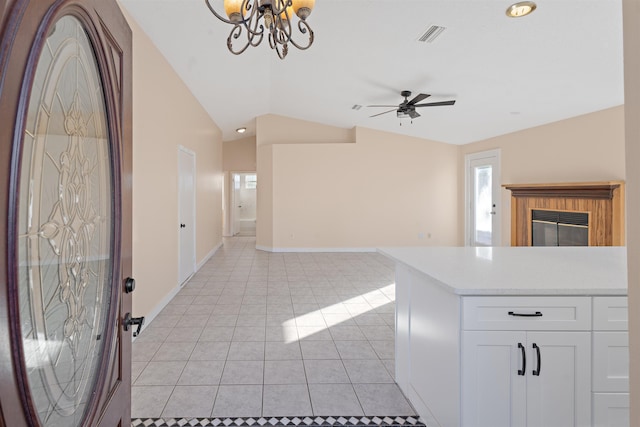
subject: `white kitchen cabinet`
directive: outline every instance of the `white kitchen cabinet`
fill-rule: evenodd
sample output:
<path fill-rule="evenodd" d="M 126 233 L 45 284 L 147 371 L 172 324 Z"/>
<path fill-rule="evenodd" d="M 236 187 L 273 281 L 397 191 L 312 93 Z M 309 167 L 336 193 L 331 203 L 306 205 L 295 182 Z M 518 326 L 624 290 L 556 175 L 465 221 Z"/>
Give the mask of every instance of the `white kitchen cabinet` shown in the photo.
<path fill-rule="evenodd" d="M 587 427 L 591 426 L 628 427 L 627 349 L 626 254 L 624 248 L 495 248 L 388 248 L 381 251 L 396 261 L 396 381 L 426 425 L 444 427 L 555 427 Z M 527 361 L 525 376 L 516 374 L 522 367 L 522 350 L 517 343 L 522 344 Z M 532 374 L 537 368 L 539 348 L 541 357 L 541 371 L 539 376 Z"/>
<path fill-rule="evenodd" d="M 590 332 L 477 331 L 464 331 L 462 349 L 462 425 L 484 427 L 520 426 L 535 427 L 550 427 L 589 426 L 591 409 L 590 374 Z"/>
<path fill-rule="evenodd" d="M 589 332 L 527 332 L 527 340 L 531 363 L 527 373 L 527 427 L 587 427 L 591 425 L 591 341 Z M 539 369 L 539 375 L 532 374 Z"/>
<path fill-rule="evenodd" d="M 593 297 L 593 335 L 592 339 L 593 357 L 592 381 L 593 397 L 593 427 L 629 427 L 629 352 L 628 323 L 628 302 L 626 297 L 617 296 L 615 297 Z"/>
<path fill-rule="evenodd" d="M 596 392 L 629 392 L 629 353 L 628 332 L 605 332 L 593 331 L 593 390 Z"/>
<path fill-rule="evenodd" d="M 526 375 L 519 375 L 523 362 L 521 345 L 526 350 L 526 333 L 514 331 L 464 331 L 462 341 L 462 425 L 482 427 L 521 426 L 526 425 Z"/>
<path fill-rule="evenodd" d="M 630 426 L 629 409 L 629 393 L 594 393 L 593 407 L 594 407 L 593 427 L 626 427 Z"/>

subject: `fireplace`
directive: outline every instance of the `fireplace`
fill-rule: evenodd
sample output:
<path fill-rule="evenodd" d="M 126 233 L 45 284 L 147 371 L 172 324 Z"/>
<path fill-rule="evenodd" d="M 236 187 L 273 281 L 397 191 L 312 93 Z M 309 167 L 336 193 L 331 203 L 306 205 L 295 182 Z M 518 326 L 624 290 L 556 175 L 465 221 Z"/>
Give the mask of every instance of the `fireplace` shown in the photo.
<path fill-rule="evenodd" d="M 606 181 L 602 182 L 530 184 L 507 184 L 502 186 L 511 191 L 511 246 L 584 246 L 624 246 L 625 225 L 624 192 L 624 181 Z"/>
<path fill-rule="evenodd" d="M 589 214 L 586 212 L 572 212 L 562 211 L 540 210 L 533 209 L 531 213 L 531 222 L 532 246 L 589 246 Z"/>

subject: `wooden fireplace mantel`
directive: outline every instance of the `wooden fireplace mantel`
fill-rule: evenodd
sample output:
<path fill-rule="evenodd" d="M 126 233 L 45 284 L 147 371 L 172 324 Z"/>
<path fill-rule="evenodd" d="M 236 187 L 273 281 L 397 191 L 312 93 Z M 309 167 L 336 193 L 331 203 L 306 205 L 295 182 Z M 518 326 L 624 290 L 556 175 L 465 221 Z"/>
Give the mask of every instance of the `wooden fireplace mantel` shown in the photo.
<path fill-rule="evenodd" d="M 603 182 L 564 183 L 528 184 L 507 184 L 502 186 L 511 191 L 511 246 L 531 246 L 531 210 L 536 209 L 575 212 L 584 212 L 589 214 L 589 246 L 619 246 L 624 245 L 624 181 L 605 181 Z"/>

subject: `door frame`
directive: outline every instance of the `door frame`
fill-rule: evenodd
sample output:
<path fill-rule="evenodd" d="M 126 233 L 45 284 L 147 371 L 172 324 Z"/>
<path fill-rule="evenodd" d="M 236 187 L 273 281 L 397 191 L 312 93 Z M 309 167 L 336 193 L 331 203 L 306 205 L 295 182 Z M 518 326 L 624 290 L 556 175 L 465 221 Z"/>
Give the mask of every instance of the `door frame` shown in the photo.
<path fill-rule="evenodd" d="M 470 172 L 471 164 L 473 161 L 485 159 L 495 159 L 496 166 L 492 172 L 492 193 L 496 192 L 493 198 L 497 205 L 495 212 L 495 222 L 499 225 L 492 230 L 492 240 L 497 242 L 501 245 L 502 210 L 501 205 L 502 196 L 500 184 L 501 180 L 501 149 L 493 149 L 484 151 L 466 154 L 464 162 L 465 179 L 464 200 L 465 223 L 464 238 L 464 246 L 471 246 L 471 233 L 472 225 L 471 205 L 473 196 L 471 195 L 473 178 Z"/>
<path fill-rule="evenodd" d="M 228 202 L 228 208 L 226 213 L 228 220 L 228 233 L 230 237 L 234 236 L 234 229 L 236 225 L 235 215 L 237 207 L 235 198 L 234 179 L 233 179 L 235 175 L 248 174 L 255 174 L 257 180 L 257 171 L 228 171 L 229 176 L 227 189 L 229 193 Z M 256 191 L 256 231 L 257 229 L 257 221 L 258 223 L 257 214 L 257 188 Z"/>
<path fill-rule="evenodd" d="M 183 218 L 182 209 L 182 190 L 180 184 L 182 177 L 182 173 L 180 157 L 182 153 L 191 156 L 191 166 L 193 174 L 193 185 L 192 212 L 191 218 L 189 218 L 190 226 L 186 229 L 190 231 L 193 256 L 190 263 L 190 275 L 183 280 L 181 272 L 183 252 L 182 253 L 181 235 L 183 231 L 178 226 L 178 275 L 178 287 L 184 286 L 188 280 L 196 271 L 196 213 L 197 199 L 196 186 L 197 182 L 196 169 L 196 152 L 178 144 L 178 159 L 177 157 L 178 166 L 178 222 L 181 222 Z"/>

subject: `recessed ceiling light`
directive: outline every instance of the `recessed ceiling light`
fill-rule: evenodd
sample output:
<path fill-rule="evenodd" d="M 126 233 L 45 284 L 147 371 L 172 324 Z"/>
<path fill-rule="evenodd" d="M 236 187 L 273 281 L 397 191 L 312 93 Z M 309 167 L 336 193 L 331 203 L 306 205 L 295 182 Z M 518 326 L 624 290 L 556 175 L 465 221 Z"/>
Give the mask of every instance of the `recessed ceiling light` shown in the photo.
<path fill-rule="evenodd" d="M 242 127 L 237 129 L 236 128 L 236 132 L 241 134 L 245 132 L 246 132 L 246 127 Z"/>
<path fill-rule="evenodd" d="M 529 1 L 524 1 L 513 4 L 507 8 L 506 13 L 507 16 L 512 18 L 521 17 L 525 16 L 531 13 L 535 10 L 537 6 L 535 2 Z"/>

